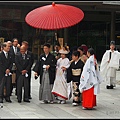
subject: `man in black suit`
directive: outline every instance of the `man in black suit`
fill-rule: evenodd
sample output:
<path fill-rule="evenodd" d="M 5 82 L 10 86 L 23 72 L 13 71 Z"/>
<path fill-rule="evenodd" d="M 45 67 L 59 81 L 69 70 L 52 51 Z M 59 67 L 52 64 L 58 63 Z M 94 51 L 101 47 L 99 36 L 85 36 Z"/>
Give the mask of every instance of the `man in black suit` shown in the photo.
<path fill-rule="evenodd" d="M 12 46 L 10 47 L 10 51 L 9 51 L 12 54 L 12 58 L 13 58 L 13 66 L 12 66 L 12 73 L 16 75 L 16 65 L 15 65 L 15 56 L 17 52 L 19 52 L 21 50 L 17 46 L 18 45 L 18 39 L 17 38 L 15 38 L 12 40 Z M 11 94 L 12 94 L 13 87 L 16 87 L 16 91 L 17 91 L 16 83 L 17 84 L 17 77 L 15 78 L 15 83 L 12 83 L 12 85 L 11 85 Z M 17 93 L 17 92 L 16 93 Z"/>
<path fill-rule="evenodd" d="M 29 90 L 29 77 L 28 79 L 29 75 L 28 72 L 31 68 L 31 64 L 32 64 L 31 60 L 31 56 L 27 54 L 25 54 L 26 49 L 25 46 L 21 46 L 20 48 L 20 52 L 17 53 L 15 57 L 15 63 L 17 68 L 16 73 L 18 77 L 17 82 L 17 94 L 18 102 L 20 103 L 22 99 L 22 87 L 24 87 L 24 96 L 23 101 L 26 102 L 30 102 L 29 99 L 28 88 Z"/>
<path fill-rule="evenodd" d="M 32 61 L 31 67 L 32 69 L 32 66 L 34 62 L 34 56 L 32 52 L 28 50 L 29 45 L 27 41 L 23 41 L 22 44 L 23 45 L 25 46 L 26 50 L 25 54 L 27 54 L 31 56 L 31 61 L 32 59 L 31 63 Z M 28 91 L 29 95 L 29 99 L 32 99 L 31 94 L 31 69 L 28 71 L 29 87 Z"/>
<path fill-rule="evenodd" d="M 1 53 L 0 54 L 0 103 L 3 103 L 4 91 L 4 86 L 6 89 L 6 94 L 5 98 L 6 102 L 12 102 L 10 99 L 10 92 L 12 80 L 11 76 L 12 62 L 12 57 L 10 53 L 9 54 L 10 46 L 7 42 L 6 42 L 2 44 L 2 49 L 3 49 Z"/>

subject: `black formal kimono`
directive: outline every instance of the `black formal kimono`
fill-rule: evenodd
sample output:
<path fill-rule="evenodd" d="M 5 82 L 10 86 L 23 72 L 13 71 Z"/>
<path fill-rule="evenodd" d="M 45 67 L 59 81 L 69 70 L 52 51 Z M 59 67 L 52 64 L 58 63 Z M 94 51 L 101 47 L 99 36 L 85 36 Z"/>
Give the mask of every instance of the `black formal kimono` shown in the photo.
<path fill-rule="evenodd" d="M 25 70 L 29 71 L 31 68 L 31 64 L 32 64 L 31 60 L 31 56 L 27 54 L 25 54 L 25 57 L 22 57 L 22 55 L 20 52 L 16 54 L 15 59 L 15 63 L 17 67 L 16 73 L 18 77 L 17 80 L 17 93 L 18 101 L 21 101 L 22 97 L 22 88 L 24 85 L 24 98 L 23 99 L 28 101 L 29 97 L 28 92 L 29 86 L 29 84 L 28 79 L 29 81 L 28 76 L 29 76 L 28 73 L 24 75 L 22 75 L 21 71 L 24 70 Z"/>
<path fill-rule="evenodd" d="M 67 81 L 68 83 L 72 81 L 73 89 L 73 105 L 75 102 L 75 106 L 76 105 L 80 103 L 80 91 L 79 90 L 80 78 L 83 68 L 84 64 L 81 60 L 77 60 L 79 61 L 75 64 L 75 61 L 72 62 L 70 66 L 67 70 Z"/>
<path fill-rule="evenodd" d="M 11 72 L 12 66 L 12 57 L 10 53 L 8 53 L 8 57 L 7 59 L 3 51 L 0 53 L 0 102 L 3 102 L 3 99 L 4 87 L 6 87 L 6 98 L 10 99 L 10 93 L 11 83 L 12 81 L 10 76 L 9 80 L 6 80 L 5 74 L 7 73 L 5 73 L 8 68 Z"/>
<path fill-rule="evenodd" d="M 56 62 L 57 62 L 55 58 L 55 56 L 50 53 L 49 53 L 46 59 L 46 55 L 44 54 L 40 55 L 40 57 L 33 69 L 33 71 L 37 72 L 38 74 L 39 76 L 40 74 L 40 87 L 39 96 L 39 100 L 43 100 L 50 101 L 54 100 L 54 97 L 52 93 L 51 93 L 55 78 L 56 68 Z M 50 65 L 50 68 L 47 70 L 43 67 L 45 65 Z"/>

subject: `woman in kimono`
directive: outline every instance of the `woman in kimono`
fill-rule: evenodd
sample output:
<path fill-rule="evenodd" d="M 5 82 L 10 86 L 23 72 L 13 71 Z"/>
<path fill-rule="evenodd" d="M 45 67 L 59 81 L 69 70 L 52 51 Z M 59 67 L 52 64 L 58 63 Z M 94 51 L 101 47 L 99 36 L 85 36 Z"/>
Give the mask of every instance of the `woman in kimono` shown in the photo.
<path fill-rule="evenodd" d="M 81 47 L 78 47 L 77 51 L 81 52 L 80 53 L 80 59 L 85 63 L 86 62 L 88 58 L 84 51 L 85 50 Z"/>
<path fill-rule="evenodd" d="M 53 90 L 52 88 L 52 93 L 57 96 L 58 100 L 59 100 L 58 103 L 62 103 L 62 104 L 66 103 L 66 101 L 68 98 L 68 93 L 67 89 L 68 89 L 66 77 L 67 72 L 66 74 L 66 69 L 70 66 L 70 62 L 68 58 L 66 56 L 68 53 L 68 51 L 62 49 L 60 50 L 59 51 L 60 55 L 61 53 L 61 59 L 60 57 L 57 61 L 57 65 L 56 68 L 57 69 L 56 73 L 56 77 L 54 83 Z"/>
<path fill-rule="evenodd" d="M 76 51 L 75 50 L 72 54 L 72 61 L 73 61 L 67 71 L 67 83 L 70 83 L 72 80 L 73 94 L 73 100 L 72 105 L 74 106 L 78 106 L 81 102 L 81 95 L 79 90 L 80 78 L 83 68 L 84 64 L 80 58 L 79 60 L 80 54 L 80 52 Z"/>
<path fill-rule="evenodd" d="M 102 81 L 101 77 L 100 77 L 98 68 L 97 63 L 97 61 L 95 57 L 93 48 L 89 48 L 87 52 L 87 56 L 89 57 L 86 62 L 83 68 L 83 72 L 82 72 L 80 80 L 80 84 L 79 88 L 82 94 L 82 102 L 83 100 L 82 105 L 83 109 L 92 109 L 95 105 L 96 107 L 96 96 L 100 91 L 100 86 L 99 86 Z"/>

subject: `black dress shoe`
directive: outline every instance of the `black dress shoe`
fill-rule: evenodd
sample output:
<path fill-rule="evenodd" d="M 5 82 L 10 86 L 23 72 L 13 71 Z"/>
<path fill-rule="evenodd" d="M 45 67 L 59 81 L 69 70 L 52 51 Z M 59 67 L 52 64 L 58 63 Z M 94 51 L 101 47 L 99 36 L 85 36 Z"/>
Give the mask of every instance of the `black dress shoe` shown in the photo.
<path fill-rule="evenodd" d="M 3 104 L 1 103 L 0 102 L 0 107 L 3 108 Z"/>
<path fill-rule="evenodd" d="M 107 89 L 111 89 L 111 87 L 107 85 L 106 87 Z"/>
<path fill-rule="evenodd" d="M 18 103 L 21 103 L 21 100 L 18 100 Z"/>
<path fill-rule="evenodd" d="M 0 100 L 0 103 L 3 103 L 3 100 Z"/>
<path fill-rule="evenodd" d="M 30 97 L 29 95 L 29 99 L 32 99 L 31 95 Z"/>
<path fill-rule="evenodd" d="M 111 84 L 110 89 L 113 89 L 114 86 L 112 85 Z"/>
<path fill-rule="evenodd" d="M 48 100 L 47 100 L 42 101 L 46 104 L 47 102 L 48 104 Z"/>
<path fill-rule="evenodd" d="M 9 99 L 5 99 L 7 103 L 8 102 L 10 103 L 13 102 Z"/>
<path fill-rule="evenodd" d="M 107 84 L 106 88 L 109 89 L 113 89 L 113 85 L 108 86 Z"/>
<path fill-rule="evenodd" d="M 26 102 L 30 103 L 30 101 L 28 100 L 24 100 L 24 102 Z"/>

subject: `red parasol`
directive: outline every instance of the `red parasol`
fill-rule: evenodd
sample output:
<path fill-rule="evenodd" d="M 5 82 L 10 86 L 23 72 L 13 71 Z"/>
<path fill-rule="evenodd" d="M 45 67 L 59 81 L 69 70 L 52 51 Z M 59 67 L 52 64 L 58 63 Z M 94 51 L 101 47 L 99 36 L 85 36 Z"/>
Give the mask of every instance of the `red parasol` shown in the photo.
<path fill-rule="evenodd" d="M 82 10 L 76 7 L 70 6 L 71 5 L 55 4 L 53 1 L 52 5 L 48 5 L 37 8 L 33 10 L 26 15 L 25 20 L 27 23 L 28 24 L 33 27 L 36 28 L 44 29 L 49 30 L 56 30 L 62 28 L 66 28 L 72 26 L 76 24 L 82 20 L 84 16 L 84 14 Z"/>

